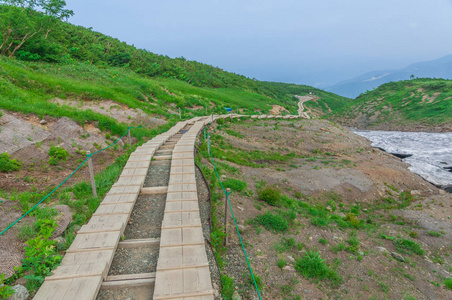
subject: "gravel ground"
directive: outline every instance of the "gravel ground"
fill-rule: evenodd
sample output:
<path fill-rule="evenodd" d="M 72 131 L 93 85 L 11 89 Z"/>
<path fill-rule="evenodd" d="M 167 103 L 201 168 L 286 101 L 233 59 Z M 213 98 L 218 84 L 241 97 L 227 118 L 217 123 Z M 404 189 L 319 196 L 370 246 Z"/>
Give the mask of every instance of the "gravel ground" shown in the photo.
<path fill-rule="evenodd" d="M 97 297 L 98 300 L 113 300 L 111 299 L 118 300 L 149 300 L 153 298 L 154 288 L 153 284 L 145 286 L 126 288 L 120 287 L 122 288 L 101 288 L 101 289 Z"/>
<path fill-rule="evenodd" d="M 159 238 L 161 233 L 161 223 L 162 223 L 165 206 L 166 194 L 160 194 L 156 195 L 143 195 L 139 196 L 135 204 L 129 223 L 126 228 L 124 234 L 127 240 L 128 239 Z"/>
<path fill-rule="evenodd" d="M 108 275 L 118 275 L 131 274 L 150 273 L 156 271 L 157 262 L 158 258 L 159 247 L 157 244 L 152 246 L 141 247 L 135 248 L 118 248 L 116 252 L 111 266 Z"/>
<path fill-rule="evenodd" d="M 148 171 L 144 184 L 144 188 L 145 187 L 168 186 L 169 180 L 170 167 L 171 165 L 169 161 L 165 164 L 151 164 Z"/>

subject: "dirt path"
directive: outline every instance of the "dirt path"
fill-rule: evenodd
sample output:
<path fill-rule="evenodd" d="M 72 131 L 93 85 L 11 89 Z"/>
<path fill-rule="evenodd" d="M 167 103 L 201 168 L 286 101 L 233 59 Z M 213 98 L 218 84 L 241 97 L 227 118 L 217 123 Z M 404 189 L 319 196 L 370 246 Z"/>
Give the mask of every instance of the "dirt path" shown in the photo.
<path fill-rule="evenodd" d="M 308 119 L 310 119 L 310 115 L 309 117 L 308 112 L 310 113 L 311 111 L 309 110 L 305 112 L 305 109 L 303 105 L 304 102 L 311 101 L 318 99 L 318 98 L 319 97 L 310 95 L 302 96 L 295 95 L 295 97 L 299 100 L 298 107 L 298 115 L 303 118 Z"/>

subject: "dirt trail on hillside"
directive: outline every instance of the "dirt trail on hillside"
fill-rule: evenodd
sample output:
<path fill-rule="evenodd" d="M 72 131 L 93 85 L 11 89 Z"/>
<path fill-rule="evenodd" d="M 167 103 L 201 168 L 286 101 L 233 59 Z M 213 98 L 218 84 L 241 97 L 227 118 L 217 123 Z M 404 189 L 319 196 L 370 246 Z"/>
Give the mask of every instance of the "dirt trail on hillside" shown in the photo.
<path fill-rule="evenodd" d="M 305 108 L 303 104 L 304 102 L 317 100 L 319 98 L 316 96 L 309 95 L 303 96 L 294 95 L 299 100 L 298 107 L 298 115 L 303 118 L 308 119 L 310 119 L 310 117 L 308 113 L 311 113 L 311 110 L 309 110 L 305 112 Z"/>

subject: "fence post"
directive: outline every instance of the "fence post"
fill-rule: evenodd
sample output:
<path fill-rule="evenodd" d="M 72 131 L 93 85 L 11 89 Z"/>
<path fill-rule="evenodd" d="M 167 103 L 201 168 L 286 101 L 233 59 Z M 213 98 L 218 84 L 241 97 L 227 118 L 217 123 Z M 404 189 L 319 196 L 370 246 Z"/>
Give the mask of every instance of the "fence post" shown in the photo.
<path fill-rule="evenodd" d="M 93 196 L 95 198 L 97 198 L 97 193 L 95 181 L 94 176 L 93 166 L 92 161 L 91 152 L 89 151 L 87 151 L 87 156 L 89 156 L 88 161 L 89 171 L 90 175 L 90 179 L 92 188 Z"/>
<path fill-rule="evenodd" d="M 179 116 L 181 120 L 181 109 L 179 109 Z"/>
<path fill-rule="evenodd" d="M 213 114 L 211 114 L 211 122 L 210 123 L 214 122 L 213 121 Z"/>
<path fill-rule="evenodd" d="M 228 206 L 228 198 L 231 193 L 231 192 L 230 188 L 226 188 L 226 192 L 225 207 L 225 214 L 224 221 L 225 231 L 225 235 L 224 246 L 227 246 L 228 242 L 228 235 L 227 224 Z"/>
<path fill-rule="evenodd" d="M 129 144 L 132 145 L 131 140 L 130 126 L 129 128 L 128 126 L 128 136 Z"/>

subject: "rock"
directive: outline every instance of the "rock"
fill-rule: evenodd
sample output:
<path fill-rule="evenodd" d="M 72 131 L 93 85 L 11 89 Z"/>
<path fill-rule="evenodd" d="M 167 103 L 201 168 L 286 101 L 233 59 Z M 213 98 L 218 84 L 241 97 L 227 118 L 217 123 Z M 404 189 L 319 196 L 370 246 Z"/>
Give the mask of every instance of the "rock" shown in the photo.
<path fill-rule="evenodd" d="M 58 226 L 54 232 L 53 231 L 52 238 L 54 239 L 59 236 L 65 231 L 72 219 L 72 212 L 70 207 L 66 205 L 56 205 L 54 208 L 58 211 L 58 215 L 55 218 L 58 224 Z"/>
<path fill-rule="evenodd" d="M 413 190 L 409 193 L 412 195 L 421 195 L 421 191 L 417 190 Z"/>
<path fill-rule="evenodd" d="M 240 206 L 237 205 L 237 208 L 242 211 L 244 211 L 244 208 Z"/>
<path fill-rule="evenodd" d="M 15 294 L 7 298 L 9 300 L 25 300 L 29 298 L 29 293 L 26 288 L 22 285 L 16 285 L 11 288 L 15 291 Z"/>
<path fill-rule="evenodd" d="M 391 256 L 398 260 L 402 262 L 405 262 L 405 260 L 400 254 L 393 252 L 391 252 Z"/>
<path fill-rule="evenodd" d="M 234 292 L 231 299 L 234 300 L 242 300 L 242 298 L 238 292 L 237 290 L 235 291 Z"/>
<path fill-rule="evenodd" d="M 41 126 L 42 125 L 48 124 L 47 123 L 47 121 L 43 119 L 40 121 Z"/>
<path fill-rule="evenodd" d="M 377 250 L 382 253 L 389 253 L 389 251 L 384 247 L 376 247 Z"/>
<path fill-rule="evenodd" d="M 287 256 L 288 260 L 292 262 L 295 262 L 295 260 L 292 256 L 288 255 Z"/>
<path fill-rule="evenodd" d="M 241 234 L 245 232 L 246 230 L 246 226 L 238 224 L 237 226 L 239 230 L 239 231 Z"/>
<path fill-rule="evenodd" d="M 225 180 L 227 178 L 226 175 L 221 175 L 221 180 Z"/>
<path fill-rule="evenodd" d="M 345 214 L 341 212 L 342 213 L 338 213 L 338 217 L 339 216 L 343 218 L 347 217 L 346 216 Z"/>
<path fill-rule="evenodd" d="M 440 189 L 438 192 L 440 195 L 443 195 L 447 193 L 445 190 Z"/>
<path fill-rule="evenodd" d="M 64 244 L 66 241 L 64 237 L 60 236 L 54 239 L 57 243 Z"/>
<path fill-rule="evenodd" d="M 287 265 L 282 269 L 286 271 L 295 272 L 296 271 L 292 266 L 288 265 Z"/>

